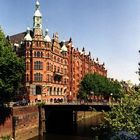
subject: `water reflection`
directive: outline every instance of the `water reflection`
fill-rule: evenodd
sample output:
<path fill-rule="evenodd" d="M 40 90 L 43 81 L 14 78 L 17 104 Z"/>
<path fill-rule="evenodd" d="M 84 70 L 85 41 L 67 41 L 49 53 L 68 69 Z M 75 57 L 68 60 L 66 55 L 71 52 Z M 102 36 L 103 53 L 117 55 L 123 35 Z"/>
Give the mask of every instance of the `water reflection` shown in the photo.
<path fill-rule="evenodd" d="M 93 114 L 95 113 L 91 114 L 93 113 L 84 114 L 86 113 L 84 112 L 80 114 L 79 119 L 77 122 L 76 132 L 75 130 L 75 132 L 71 134 L 67 134 L 67 135 L 63 133 L 64 134 L 48 133 L 46 134 L 42 137 L 37 137 L 29 140 L 107 140 L 106 137 L 102 136 L 105 134 L 97 129 L 98 130 L 92 131 L 94 130 L 90 128 L 96 128 L 96 126 L 98 126 L 101 122 L 103 118 L 103 115 L 101 113 Z"/>
<path fill-rule="evenodd" d="M 43 136 L 45 137 L 36 137 L 32 139 L 29 140 L 93 140 L 91 138 L 87 137 L 76 136 L 66 135 L 52 134 L 47 134 L 45 135 Z"/>

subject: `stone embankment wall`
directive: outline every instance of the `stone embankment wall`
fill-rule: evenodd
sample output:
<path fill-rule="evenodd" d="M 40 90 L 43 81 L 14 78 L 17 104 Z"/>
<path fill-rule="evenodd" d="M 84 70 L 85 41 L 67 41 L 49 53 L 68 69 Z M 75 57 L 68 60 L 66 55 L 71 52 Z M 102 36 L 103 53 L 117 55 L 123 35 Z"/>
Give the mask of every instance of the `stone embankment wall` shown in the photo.
<path fill-rule="evenodd" d="M 12 128 L 12 116 L 10 116 L 7 118 L 6 119 L 3 124 L 2 122 L 0 125 L 0 137 L 4 136 L 8 136 L 12 137 L 12 131 L 13 133 Z M 0 118 L 1 120 L 1 115 Z M 0 138 L 0 140 L 1 140 L 1 139 Z"/>
<path fill-rule="evenodd" d="M 12 108 L 12 112 L 9 117 L 6 118 L 3 124 L 0 125 L 0 137 L 3 136 L 10 136 L 14 138 L 14 140 L 26 140 L 34 137 L 38 135 L 39 133 L 39 114 L 38 107 L 34 106 L 24 106 L 20 107 L 16 107 Z"/>
<path fill-rule="evenodd" d="M 97 119 L 93 119 L 97 122 L 95 123 L 99 123 L 98 124 L 102 122 L 103 118 L 103 113 L 101 112 L 87 111 L 78 111 L 77 114 L 77 122 L 83 121 L 83 120 L 91 118 L 95 118 Z"/>

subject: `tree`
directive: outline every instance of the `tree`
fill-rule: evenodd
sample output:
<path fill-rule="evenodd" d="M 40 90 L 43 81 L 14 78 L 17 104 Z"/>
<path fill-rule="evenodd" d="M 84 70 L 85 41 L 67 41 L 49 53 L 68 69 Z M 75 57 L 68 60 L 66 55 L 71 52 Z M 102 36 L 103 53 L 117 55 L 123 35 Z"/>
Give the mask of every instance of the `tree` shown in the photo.
<path fill-rule="evenodd" d="M 10 44 L 7 39 L 6 39 L 4 34 L 1 28 L 0 29 L 0 101 L 2 102 L 6 102 L 11 100 L 16 95 L 16 91 L 21 87 L 21 82 L 23 78 L 24 74 L 24 63 L 23 58 L 18 58 L 16 54 L 12 51 L 12 48 Z"/>
<path fill-rule="evenodd" d="M 104 116 L 105 121 L 104 122 L 104 126 L 106 126 L 113 132 L 111 133 L 116 133 L 125 132 L 129 134 L 135 135 L 139 135 L 140 133 L 140 107 L 139 109 L 140 101 L 140 93 L 134 90 L 132 95 L 125 94 L 125 95 L 122 99 L 122 103 L 117 105 L 118 106 L 112 106 L 112 108 L 110 112 L 108 112 L 104 113 L 105 117 Z"/>
<path fill-rule="evenodd" d="M 91 92 L 94 92 L 95 95 L 100 95 L 107 96 L 109 97 L 112 92 L 114 98 L 118 98 L 122 97 L 122 88 L 120 84 L 117 80 L 111 80 L 106 77 L 100 75 L 96 73 L 92 74 L 94 73 L 89 73 L 87 74 L 86 74 L 80 84 L 79 96 L 82 97 L 84 92 L 84 97 L 86 93 L 86 97 L 87 96 L 91 94 Z"/>

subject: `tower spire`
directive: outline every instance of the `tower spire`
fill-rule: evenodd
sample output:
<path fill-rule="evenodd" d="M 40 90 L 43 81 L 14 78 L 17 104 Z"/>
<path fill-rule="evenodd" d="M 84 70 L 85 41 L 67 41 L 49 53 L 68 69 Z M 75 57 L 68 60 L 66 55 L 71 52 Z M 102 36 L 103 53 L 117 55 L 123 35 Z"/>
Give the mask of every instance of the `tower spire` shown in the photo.
<path fill-rule="evenodd" d="M 36 10 L 40 8 L 40 4 L 38 0 L 36 2 Z"/>

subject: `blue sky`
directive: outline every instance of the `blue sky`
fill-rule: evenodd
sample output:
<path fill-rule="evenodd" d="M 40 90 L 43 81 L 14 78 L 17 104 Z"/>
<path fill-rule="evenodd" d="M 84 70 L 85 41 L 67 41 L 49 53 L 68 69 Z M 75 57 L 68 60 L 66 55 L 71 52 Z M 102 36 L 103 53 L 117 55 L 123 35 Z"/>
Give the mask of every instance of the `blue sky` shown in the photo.
<path fill-rule="evenodd" d="M 92 57 L 95 58 L 99 57 L 101 63 L 105 62 L 108 73 L 108 77 L 112 77 L 121 80 L 130 80 L 134 83 L 138 83 L 138 77 L 135 73 L 138 68 L 138 62 L 140 58 L 138 51 L 140 48 L 140 0 L 58 0 L 40 0 L 41 8 L 41 12 L 43 16 L 43 26 L 45 30 L 46 26 L 49 30 L 49 33 L 51 37 L 54 32 L 58 32 L 59 34 L 60 40 L 68 40 L 71 36 L 75 47 L 80 49 L 84 46 L 87 52 L 91 51 Z M 35 4 L 36 0 L 1 0 L 0 9 L 0 24 L 7 35 L 10 35 L 21 32 L 26 30 L 27 26 L 32 27 L 33 23 L 32 19 L 35 8 Z"/>

